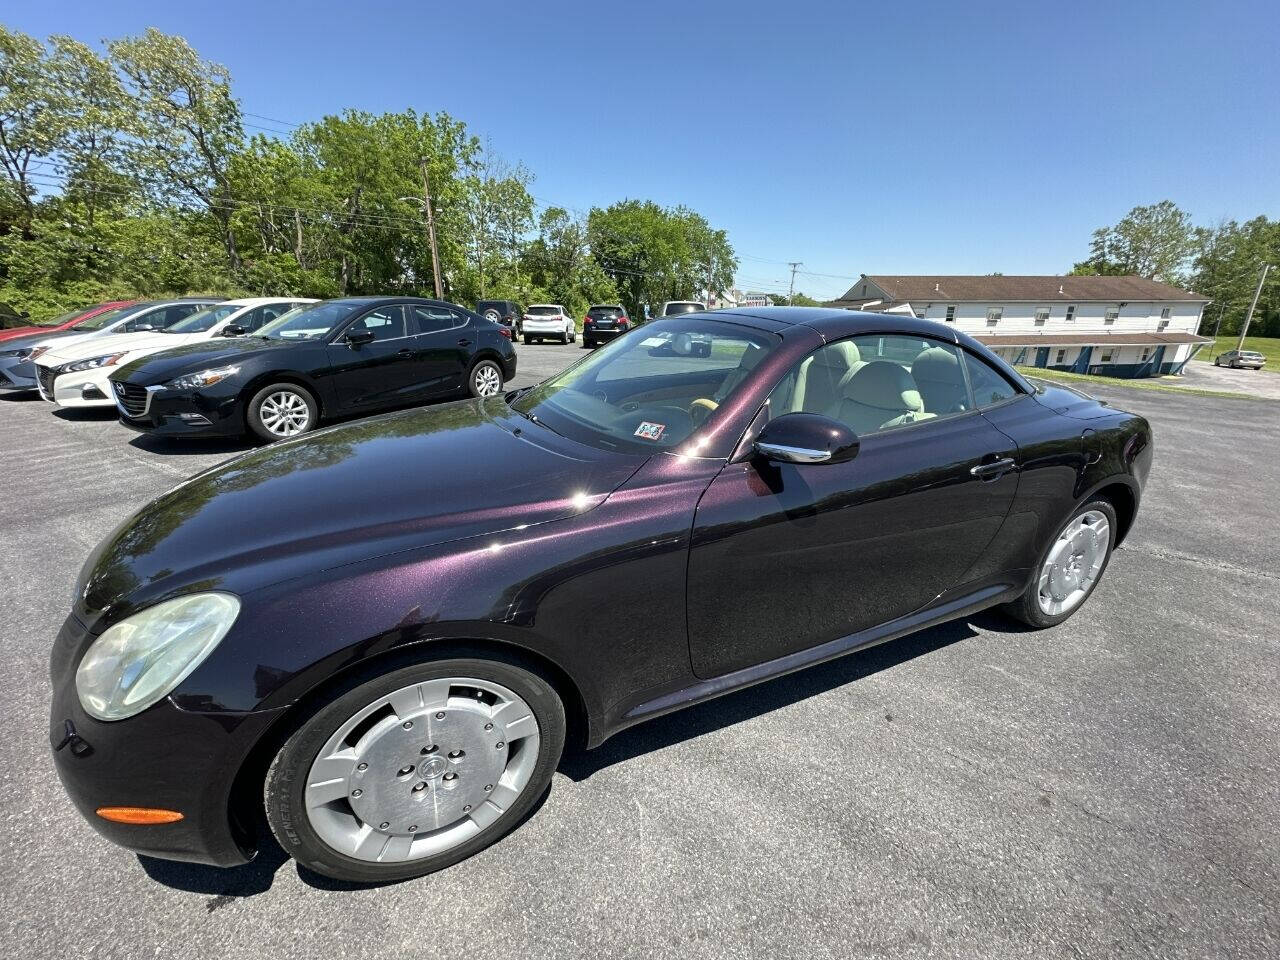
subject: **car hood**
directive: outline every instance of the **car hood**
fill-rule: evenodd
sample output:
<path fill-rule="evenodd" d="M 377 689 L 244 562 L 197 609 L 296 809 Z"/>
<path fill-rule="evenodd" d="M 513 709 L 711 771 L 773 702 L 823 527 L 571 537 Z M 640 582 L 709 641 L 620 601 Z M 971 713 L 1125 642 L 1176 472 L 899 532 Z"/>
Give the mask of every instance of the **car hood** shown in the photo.
<path fill-rule="evenodd" d="M 56 365 L 113 353 L 125 353 L 137 350 L 163 349 L 189 343 L 191 335 L 168 334 L 152 332 L 112 334 L 109 339 L 95 338 L 54 345 L 40 360 L 46 365 Z"/>
<path fill-rule="evenodd" d="M 182 591 L 222 589 L 241 595 L 281 581 L 396 552 L 562 519 L 595 507 L 640 467 L 645 459 L 601 451 L 569 441 L 523 419 L 499 397 L 410 410 L 334 427 L 243 455 L 188 480 L 142 508 L 101 543 L 84 566 L 76 591 L 76 614 L 93 629 Z"/>
<path fill-rule="evenodd" d="M 122 365 L 113 378 L 141 385 L 149 385 L 161 383 L 183 374 L 242 360 L 261 354 L 308 345 L 322 346 L 324 341 L 307 341 L 269 340 L 259 337 L 232 338 L 216 337 L 185 344 L 129 361 Z"/>
<path fill-rule="evenodd" d="M 32 348 L 49 341 L 51 346 L 53 341 L 62 340 L 74 334 L 72 330 L 65 331 L 46 331 L 39 333 L 30 333 L 22 336 L 0 341 L 0 351 L 13 350 L 24 348 Z"/>

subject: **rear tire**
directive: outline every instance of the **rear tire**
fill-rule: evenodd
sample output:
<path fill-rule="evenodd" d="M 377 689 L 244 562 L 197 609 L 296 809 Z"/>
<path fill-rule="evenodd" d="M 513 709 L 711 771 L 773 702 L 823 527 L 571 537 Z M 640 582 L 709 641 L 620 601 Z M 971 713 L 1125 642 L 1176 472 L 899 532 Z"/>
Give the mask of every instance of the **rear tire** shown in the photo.
<path fill-rule="evenodd" d="M 584 336 L 582 344 L 582 349 L 593 349 L 595 345 L 593 340 L 589 339 Z"/>
<path fill-rule="evenodd" d="M 494 396 L 501 392 L 504 384 L 504 380 L 500 366 L 492 360 L 482 359 L 473 366 L 468 377 L 468 389 L 471 396 L 477 398 L 482 398 Z"/>
<path fill-rule="evenodd" d="M 319 418 L 318 404 L 309 391 L 295 383 L 282 382 L 268 385 L 256 392 L 246 407 L 246 422 L 252 432 L 261 439 L 271 442 L 301 435 L 316 428 Z"/>
<path fill-rule="evenodd" d="M 459 657 L 408 666 L 350 685 L 316 710 L 280 748 L 266 775 L 263 791 L 267 821 L 281 847 L 301 864 L 326 876 L 355 883 L 393 882 L 427 874 L 456 863 L 493 844 L 519 824 L 546 791 L 563 751 L 566 729 L 564 706 L 549 682 L 512 661 Z"/>
<path fill-rule="evenodd" d="M 1112 554 L 1118 529 L 1116 514 L 1110 502 L 1104 499 L 1094 499 L 1074 509 L 1069 519 L 1059 527 L 1040 555 L 1031 581 L 1023 596 L 1001 607 L 1007 614 L 1026 625 L 1039 629 L 1051 627 L 1066 621 L 1086 603 L 1105 572 Z M 1074 534 L 1082 547 L 1078 550 L 1064 541 L 1068 534 Z M 1097 543 L 1099 532 L 1105 525 L 1105 545 Z M 1103 549 L 1100 559 L 1093 550 Z M 1067 594 L 1058 598 L 1055 591 Z M 1090 537 L 1089 530 L 1096 532 Z"/>
<path fill-rule="evenodd" d="M 531 335 L 527 334 L 523 334 L 523 341 L 525 345 L 529 345 L 532 343 L 532 339 Z"/>

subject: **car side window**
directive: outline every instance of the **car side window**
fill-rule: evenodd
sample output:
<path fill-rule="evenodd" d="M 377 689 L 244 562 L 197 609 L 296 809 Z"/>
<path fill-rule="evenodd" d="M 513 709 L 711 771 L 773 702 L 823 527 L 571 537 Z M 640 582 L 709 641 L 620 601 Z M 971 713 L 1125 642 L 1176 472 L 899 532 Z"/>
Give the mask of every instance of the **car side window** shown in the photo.
<path fill-rule="evenodd" d="M 391 340 L 406 336 L 404 309 L 401 305 L 392 305 L 387 307 L 379 308 L 364 315 L 348 328 L 347 333 L 366 330 L 373 333 L 375 341 Z"/>
<path fill-rule="evenodd" d="M 965 351 L 966 367 L 977 407 L 981 409 L 989 407 L 1009 399 L 1018 393 L 1015 387 L 1002 375 L 985 362 Z"/>
<path fill-rule="evenodd" d="M 295 304 L 286 302 L 269 304 L 256 308 L 239 320 L 238 325 L 244 328 L 247 333 L 252 333 L 265 324 L 279 317 L 293 308 Z"/>
<path fill-rule="evenodd" d="M 433 306 L 413 306 L 413 312 L 419 333 L 432 333 L 444 331 L 465 325 L 466 318 L 456 312 L 443 307 Z"/>
<path fill-rule="evenodd" d="M 861 435 L 966 413 L 972 408 L 957 347 L 927 338 L 899 335 L 865 335 L 831 343 L 810 354 L 779 382 L 769 400 L 771 417 L 794 412 L 816 413 L 839 420 Z"/>

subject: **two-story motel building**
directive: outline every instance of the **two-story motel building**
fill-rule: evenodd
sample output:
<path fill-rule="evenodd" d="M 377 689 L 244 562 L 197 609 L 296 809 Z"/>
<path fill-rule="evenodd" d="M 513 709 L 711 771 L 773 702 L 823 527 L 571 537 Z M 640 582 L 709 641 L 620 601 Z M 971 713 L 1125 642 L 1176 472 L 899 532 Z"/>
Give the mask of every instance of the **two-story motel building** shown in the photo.
<path fill-rule="evenodd" d="M 1199 327 L 1208 299 L 1192 292 L 1137 276 L 863 276 L 840 298 L 826 305 L 855 310 L 908 314 L 956 326 L 1015 364 L 1121 377 L 1141 377 L 1177 373 L 1210 339 L 1199 335 Z"/>

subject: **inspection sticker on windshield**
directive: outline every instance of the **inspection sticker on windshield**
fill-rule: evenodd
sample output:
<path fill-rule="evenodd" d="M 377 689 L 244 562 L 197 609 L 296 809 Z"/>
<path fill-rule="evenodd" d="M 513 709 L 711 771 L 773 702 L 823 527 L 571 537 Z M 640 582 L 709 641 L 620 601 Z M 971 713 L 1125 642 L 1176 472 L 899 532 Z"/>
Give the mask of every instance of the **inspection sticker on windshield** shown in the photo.
<path fill-rule="evenodd" d="M 653 441 L 657 441 L 661 439 L 665 429 L 665 424 L 642 421 L 635 431 L 634 436 Z"/>

